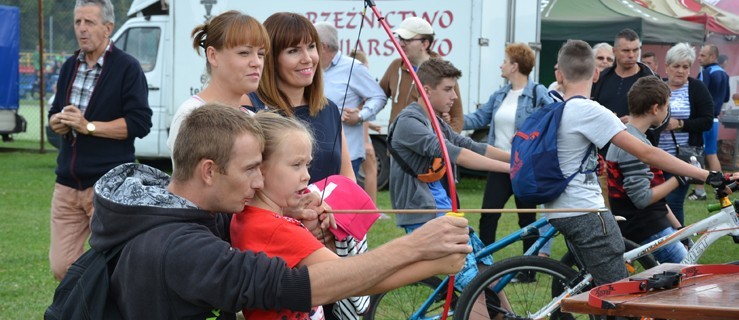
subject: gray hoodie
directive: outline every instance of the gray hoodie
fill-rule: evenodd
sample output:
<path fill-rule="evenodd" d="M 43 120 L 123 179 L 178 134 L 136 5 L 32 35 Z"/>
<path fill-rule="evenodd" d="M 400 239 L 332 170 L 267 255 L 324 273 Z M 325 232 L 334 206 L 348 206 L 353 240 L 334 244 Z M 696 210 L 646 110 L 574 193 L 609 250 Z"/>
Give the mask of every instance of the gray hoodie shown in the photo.
<path fill-rule="evenodd" d="M 414 102 L 400 112 L 397 119 L 391 127 L 392 135 L 391 146 L 416 173 L 421 173 L 428 168 L 435 157 L 441 157 L 441 147 L 439 141 L 432 128 L 431 123 L 421 105 Z M 415 177 L 405 172 L 395 160 L 391 158 L 390 179 L 390 196 L 393 209 L 436 209 L 436 203 L 427 183 L 422 182 Z M 488 144 L 476 142 L 468 137 L 462 136 L 453 131 L 452 127 L 439 119 L 442 132 L 445 138 L 445 144 L 451 161 L 455 163 L 462 149 L 467 148 L 479 154 L 484 154 Z M 437 214 L 398 214 L 395 223 L 399 226 L 424 223 L 434 218 Z M 453 165 L 448 167 L 447 174 L 451 171 L 455 171 Z"/>

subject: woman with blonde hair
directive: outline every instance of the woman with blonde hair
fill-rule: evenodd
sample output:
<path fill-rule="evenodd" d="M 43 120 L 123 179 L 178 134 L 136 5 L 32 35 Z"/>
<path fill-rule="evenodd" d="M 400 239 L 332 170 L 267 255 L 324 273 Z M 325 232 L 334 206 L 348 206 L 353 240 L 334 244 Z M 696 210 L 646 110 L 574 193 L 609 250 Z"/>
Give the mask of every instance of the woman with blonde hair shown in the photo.
<path fill-rule="evenodd" d="M 665 130 L 660 133 L 658 147 L 675 156 L 679 148 L 703 147 L 703 132 L 711 129 L 713 118 L 713 99 L 702 81 L 690 77 L 690 71 L 696 57 L 695 50 L 687 43 L 678 43 L 668 50 L 665 60 L 667 79 L 667 83 L 671 91 L 669 102 L 670 113 L 671 117 Z M 666 197 L 668 205 L 681 225 L 684 225 L 684 201 L 689 189 L 689 184 L 675 189 Z M 673 175 L 665 173 L 665 179 L 669 179 Z"/>
<path fill-rule="evenodd" d="M 336 104 L 324 96 L 322 72 L 319 53 L 322 48 L 319 36 L 313 24 L 305 17 L 295 13 L 279 12 L 270 16 L 263 23 L 270 37 L 271 51 L 265 58 L 264 75 L 260 82 L 257 92 L 248 94 L 243 101 L 252 106 L 253 111 L 267 109 L 274 110 L 287 117 L 296 117 L 305 123 L 315 137 L 311 164 L 309 168 L 310 183 L 314 183 L 330 176 L 339 174 L 356 181 L 343 131 L 339 109 Z M 368 307 L 369 297 L 355 297 L 337 302 L 335 305 L 326 305 L 326 319 L 358 319 L 360 314 Z M 355 239 L 350 237 L 343 241 L 336 241 L 330 232 L 317 232 L 314 226 L 306 225 L 329 248 L 341 256 L 367 251 L 366 239 Z"/>

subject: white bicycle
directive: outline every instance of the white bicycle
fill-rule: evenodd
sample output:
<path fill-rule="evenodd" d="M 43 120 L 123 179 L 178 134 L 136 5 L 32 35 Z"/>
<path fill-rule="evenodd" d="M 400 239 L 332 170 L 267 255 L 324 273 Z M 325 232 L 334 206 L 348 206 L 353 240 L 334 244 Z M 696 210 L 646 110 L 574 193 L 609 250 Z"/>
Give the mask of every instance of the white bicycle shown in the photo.
<path fill-rule="evenodd" d="M 497 262 L 473 279 L 459 297 L 454 314 L 454 319 L 491 319 L 502 316 L 503 319 L 564 319 L 587 318 L 590 316 L 561 313 L 559 309 L 561 300 L 586 291 L 592 286 L 593 277 L 582 266 L 579 272 L 554 259 L 532 256 L 517 256 Z M 735 243 L 739 243 L 739 218 L 735 209 L 739 201 L 734 206 L 723 188 L 718 188 L 717 197 L 720 203 L 707 206 L 710 212 L 719 211 L 711 216 L 679 230 L 675 233 L 625 252 L 624 259 L 628 267 L 638 259 L 648 255 L 663 246 L 697 235 L 701 235 L 689 251 L 681 264 L 696 264 L 708 247 L 721 237 L 732 236 Z M 507 310 L 501 307 L 499 302 L 485 297 L 495 297 L 497 293 L 504 289 L 512 310 Z M 519 271 L 535 275 L 535 281 L 524 283 L 510 282 Z M 739 189 L 738 185 L 729 181 L 724 181 L 723 185 L 733 189 Z"/>

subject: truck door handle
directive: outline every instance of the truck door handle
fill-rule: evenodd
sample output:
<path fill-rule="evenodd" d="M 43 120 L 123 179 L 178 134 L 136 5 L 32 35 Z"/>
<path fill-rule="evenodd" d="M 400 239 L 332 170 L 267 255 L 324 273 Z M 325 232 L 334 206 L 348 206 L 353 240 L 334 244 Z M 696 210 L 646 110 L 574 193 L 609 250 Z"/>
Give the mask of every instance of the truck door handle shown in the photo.
<path fill-rule="evenodd" d="M 148 90 L 153 91 L 157 91 L 161 89 L 158 87 L 152 86 L 148 86 Z"/>

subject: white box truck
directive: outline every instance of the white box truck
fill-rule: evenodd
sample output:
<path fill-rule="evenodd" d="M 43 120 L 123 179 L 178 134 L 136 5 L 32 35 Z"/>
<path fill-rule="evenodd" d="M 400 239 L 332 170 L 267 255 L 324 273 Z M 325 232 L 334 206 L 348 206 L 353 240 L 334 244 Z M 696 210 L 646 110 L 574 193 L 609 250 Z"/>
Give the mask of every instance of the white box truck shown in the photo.
<path fill-rule="evenodd" d="M 371 9 L 363 16 L 364 0 L 272 0 L 267 2 L 248 0 L 134 0 L 128 12 L 128 19 L 113 36 L 116 46 L 137 58 L 146 74 L 149 87 L 149 103 L 153 111 L 153 126 L 149 135 L 135 142 L 137 159 L 144 160 L 170 158 L 170 151 L 166 145 L 171 120 L 178 106 L 190 96 L 198 93 L 206 83 L 205 58 L 197 55 L 192 47 L 191 30 L 209 18 L 227 10 L 239 10 L 262 21 L 275 12 L 286 11 L 304 14 L 311 21 L 329 21 L 339 30 L 341 50 L 345 54 L 351 50 L 359 38 L 359 49 L 367 54 L 370 71 L 377 79 L 381 78 L 390 62 L 399 56 Z M 463 76 L 459 81 L 465 113 L 474 112 L 479 105 L 486 102 L 491 94 L 503 84 L 499 67 L 504 58 L 504 44 L 511 42 L 524 42 L 539 48 L 539 0 L 376 0 L 376 7 L 392 29 L 408 16 L 419 16 L 429 20 L 437 36 L 432 48 L 463 71 Z M 389 168 L 384 135 L 387 131 L 390 111 L 388 106 L 372 121 L 383 126 L 381 133 L 372 136 L 378 158 L 378 184 L 382 187 L 388 183 Z M 534 80 L 539 74 L 533 73 Z"/>

